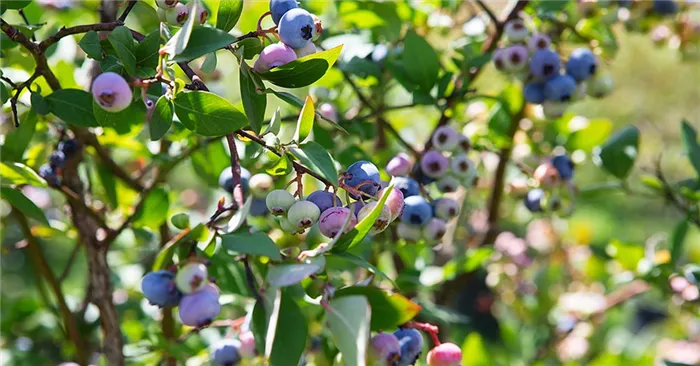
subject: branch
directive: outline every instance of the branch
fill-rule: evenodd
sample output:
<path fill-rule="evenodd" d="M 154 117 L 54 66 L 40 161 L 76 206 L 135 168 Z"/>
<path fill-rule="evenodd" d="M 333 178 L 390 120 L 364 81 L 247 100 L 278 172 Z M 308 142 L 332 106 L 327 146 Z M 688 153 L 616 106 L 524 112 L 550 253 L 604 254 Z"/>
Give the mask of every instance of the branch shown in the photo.
<path fill-rule="evenodd" d="M 132 10 L 135 5 L 136 5 L 137 1 L 138 0 L 129 0 L 129 2 L 126 8 L 122 14 L 118 19 L 117 22 L 122 23 L 124 23 L 127 17 Z"/>
<path fill-rule="evenodd" d="M 40 75 L 35 71 L 25 82 L 16 87 L 16 91 L 10 100 L 11 108 L 13 116 L 14 122 L 15 127 L 19 127 L 19 121 L 18 116 L 17 105 L 18 99 L 24 88 L 29 88 L 32 82 Z"/>
<path fill-rule="evenodd" d="M 60 284 L 61 283 L 67 278 L 70 273 L 70 271 L 80 249 L 82 244 L 82 241 L 78 240 L 75 245 L 70 255 L 67 263 L 58 280 Z"/>
<path fill-rule="evenodd" d="M 487 15 L 491 20 L 494 25 L 498 26 L 500 23 L 498 19 L 494 13 L 493 13 L 489 7 L 480 0 L 476 0 L 476 2 Z"/>
<path fill-rule="evenodd" d="M 101 228 L 108 229 L 103 217 L 96 211 L 87 205 L 85 201 L 75 192 L 65 185 L 62 185 L 56 188 L 58 190 L 65 196 L 67 200 L 70 204 L 80 208 L 81 211 L 83 211 L 93 218 Z"/>
<path fill-rule="evenodd" d="M 41 249 L 39 242 L 33 234 L 26 218 L 15 208 L 12 211 L 27 242 L 27 251 L 36 268 L 46 280 L 49 284 L 57 301 L 67 334 L 75 347 L 76 357 L 77 361 L 81 364 L 87 364 L 89 359 L 88 350 L 79 330 L 76 319 L 67 304 L 60 285 L 52 271 Z"/>
<path fill-rule="evenodd" d="M 242 207 L 244 203 L 243 192 L 241 184 L 241 170 L 238 151 L 235 142 L 234 134 L 232 133 L 226 135 L 227 142 L 230 150 L 231 156 L 231 173 L 232 171 L 233 198 L 239 207 Z"/>

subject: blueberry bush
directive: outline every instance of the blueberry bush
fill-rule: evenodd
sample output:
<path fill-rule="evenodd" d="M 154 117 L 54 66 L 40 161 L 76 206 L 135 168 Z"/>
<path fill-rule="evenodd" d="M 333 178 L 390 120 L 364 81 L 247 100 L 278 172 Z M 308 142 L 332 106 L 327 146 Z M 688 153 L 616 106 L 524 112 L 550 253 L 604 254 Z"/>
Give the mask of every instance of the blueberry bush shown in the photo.
<path fill-rule="evenodd" d="M 12 365 L 418 365 L 700 365 L 699 301 L 700 149 L 697 135 L 700 44 L 700 6 L 692 1 L 460 1 L 130 0 L 2 0 L 1 30 L 3 129 L 0 170 L 2 206 L 2 359 Z M 601 111 L 614 111 L 628 104 L 647 111 L 643 98 L 615 99 L 618 88 L 664 99 L 664 80 L 625 87 L 633 79 L 652 80 L 653 67 L 619 81 L 618 56 L 636 34 L 675 59 L 669 76 L 693 85 L 686 107 L 665 106 L 686 113 L 669 128 L 672 142 L 660 149 L 676 155 L 671 175 L 662 159 L 645 157 L 640 143 L 655 131 L 632 124 L 615 123 Z M 591 233 L 576 227 L 594 206 L 619 227 L 613 234 Z M 609 203 L 651 201 L 635 210 L 654 216 L 649 227 Z"/>

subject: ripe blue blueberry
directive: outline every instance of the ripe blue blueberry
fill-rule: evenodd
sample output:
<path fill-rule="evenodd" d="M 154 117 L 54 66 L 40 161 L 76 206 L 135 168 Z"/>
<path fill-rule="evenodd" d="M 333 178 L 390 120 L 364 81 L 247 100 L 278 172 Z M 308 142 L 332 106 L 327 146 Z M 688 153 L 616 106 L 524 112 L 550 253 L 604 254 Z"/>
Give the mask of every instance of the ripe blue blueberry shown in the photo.
<path fill-rule="evenodd" d="M 533 53 L 539 50 L 545 49 L 549 49 L 551 43 L 551 39 L 547 35 L 543 34 L 536 34 L 531 37 L 528 41 L 528 49 Z"/>
<path fill-rule="evenodd" d="M 208 279 L 208 272 L 206 267 L 204 264 L 197 262 L 191 262 L 193 263 L 188 263 L 181 267 L 178 271 L 175 278 L 175 283 L 178 289 L 184 293 L 189 294 L 197 292 L 201 290 L 206 286 Z"/>
<path fill-rule="evenodd" d="M 420 162 L 420 167 L 423 173 L 428 176 L 435 179 L 441 178 L 445 174 L 449 168 L 449 162 L 448 158 L 444 156 L 441 152 L 434 150 L 429 150 L 422 155 Z"/>
<path fill-rule="evenodd" d="M 457 146 L 459 142 L 459 135 L 455 129 L 450 126 L 439 126 L 435 131 L 431 137 L 432 143 L 435 149 L 445 152 L 453 151 Z"/>
<path fill-rule="evenodd" d="M 576 81 L 570 75 L 559 75 L 545 83 L 545 89 L 544 87 L 545 98 L 550 101 L 557 102 L 569 102 L 573 98 L 576 91 Z"/>
<path fill-rule="evenodd" d="M 372 196 L 376 195 L 376 194 L 381 187 L 380 182 L 380 176 L 378 168 L 373 163 L 366 161 L 358 161 L 349 166 L 347 170 L 344 174 L 344 178 L 343 180 L 344 184 Z M 356 195 L 352 194 L 351 197 L 357 199 Z"/>
<path fill-rule="evenodd" d="M 455 217 L 459 214 L 459 205 L 457 201 L 451 198 L 443 197 L 432 202 L 432 206 L 434 210 L 434 215 L 439 218 L 446 221 L 451 219 Z"/>
<path fill-rule="evenodd" d="M 94 79 L 91 89 L 94 100 L 101 108 L 109 112 L 119 112 L 125 109 L 131 104 L 132 96 L 132 92 L 131 88 L 124 78 L 118 74 L 113 72 L 104 72 Z"/>
<path fill-rule="evenodd" d="M 39 169 L 39 174 L 42 178 L 46 180 L 49 185 L 55 185 L 55 186 L 59 185 L 60 181 L 60 179 L 58 175 L 56 170 L 49 164 L 43 164 Z"/>
<path fill-rule="evenodd" d="M 509 47 L 505 51 L 505 55 L 504 60 L 505 70 L 509 72 L 517 72 L 522 70 L 526 68 L 529 55 L 528 50 L 525 46 L 521 45 L 514 45 Z"/>
<path fill-rule="evenodd" d="M 241 342 L 236 339 L 227 338 L 219 341 L 211 346 L 209 352 L 211 364 L 223 366 L 236 366 L 242 359 L 240 350 L 241 348 Z"/>
<path fill-rule="evenodd" d="M 59 142 L 58 146 L 58 150 L 62 152 L 65 156 L 65 158 L 70 158 L 80 149 L 81 145 L 79 141 L 75 139 L 70 139 Z"/>
<path fill-rule="evenodd" d="M 302 48 L 308 44 L 311 41 L 315 27 L 315 23 L 311 14 L 306 10 L 299 8 L 295 8 L 287 11 L 281 18 L 278 25 L 278 33 L 281 41 L 290 47 L 296 49 Z"/>
<path fill-rule="evenodd" d="M 597 72 L 597 57 L 587 48 L 578 48 L 572 51 L 566 64 L 566 73 L 572 77 L 578 82 L 585 81 Z"/>
<path fill-rule="evenodd" d="M 267 195 L 265 202 L 267 207 L 273 215 L 278 216 L 286 215 L 288 210 L 296 201 L 293 195 L 285 190 L 281 189 L 277 189 L 279 190 L 274 190 Z"/>
<path fill-rule="evenodd" d="M 412 196 L 420 195 L 420 188 L 418 182 L 412 178 L 408 177 L 394 177 L 392 181 L 395 188 L 399 189 L 403 194 L 404 198 Z"/>
<path fill-rule="evenodd" d="M 49 164 L 52 168 L 56 169 L 57 168 L 62 168 L 64 167 L 66 158 L 64 153 L 60 151 L 54 151 L 49 158 Z"/>
<path fill-rule="evenodd" d="M 404 203 L 404 210 L 401 216 L 401 221 L 407 224 L 421 226 L 426 224 L 433 216 L 432 209 L 429 203 L 422 197 L 417 195 L 415 196 L 406 197 Z"/>
<path fill-rule="evenodd" d="M 387 163 L 386 168 L 387 173 L 392 176 L 405 176 L 409 174 L 411 170 L 411 164 L 410 159 L 408 155 L 404 153 L 399 153 L 395 156 Z"/>
<path fill-rule="evenodd" d="M 249 215 L 253 217 L 262 217 L 267 215 L 269 211 L 267 206 L 266 204 L 266 200 L 258 198 L 254 198 L 251 202 L 250 211 L 249 210 Z"/>
<path fill-rule="evenodd" d="M 573 178 L 574 169 L 574 165 L 572 161 L 568 155 L 564 154 L 560 154 L 553 157 L 551 162 L 552 164 L 558 172 L 560 177 L 565 181 L 569 180 Z"/>
<path fill-rule="evenodd" d="M 663 15 L 670 15 L 675 14 L 678 10 L 678 6 L 675 1 L 669 0 L 655 0 L 653 4 L 653 8 L 658 14 Z"/>
<path fill-rule="evenodd" d="M 339 197 L 333 193 L 326 191 L 318 190 L 313 192 L 305 199 L 315 204 L 319 209 L 321 213 L 332 207 L 341 206 L 342 203 Z"/>
<path fill-rule="evenodd" d="M 230 167 L 226 167 L 221 173 L 219 179 L 219 186 L 226 191 L 233 194 L 232 172 Z M 246 168 L 241 167 L 241 185 L 244 195 L 248 189 L 248 182 L 251 176 L 250 172 Z"/>
<path fill-rule="evenodd" d="M 399 362 L 399 366 L 406 366 L 415 364 L 422 350 L 423 344 L 423 338 L 421 334 L 418 330 L 410 328 L 402 328 L 394 332 L 394 336 L 398 339 L 401 347 L 401 357 Z"/>
<path fill-rule="evenodd" d="M 371 365 L 395 365 L 401 356 L 401 348 L 398 340 L 392 333 L 379 333 L 370 339 L 370 346 L 368 350 L 368 357 Z"/>
<path fill-rule="evenodd" d="M 422 230 L 420 226 L 412 225 L 401 222 L 397 226 L 397 235 L 401 238 L 407 241 L 414 242 L 418 242 L 422 237 Z"/>
<path fill-rule="evenodd" d="M 530 62 L 530 72 L 535 79 L 542 80 L 551 79 L 559 74 L 560 64 L 560 56 L 555 52 L 548 49 L 541 49 L 534 53 Z"/>
<path fill-rule="evenodd" d="M 184 296 L 179 303 L 179 316 L 183 324 L 194 327 L 198 327 L 206 325 L 212 322 L 219 314 L 221 310 L 221 306 L 219 302 L 219 295 L 213 291 L 211 291 L 206 289 L 189 295 Z"/>
<path fill-rule="evenodd" d="M 435 181 L 435 179 L 431 177 L 424 173 L 423 169 L 421 168 L 420 164 L 415 164 L 414 169 L 413 167 L 412 175 L 419 184 L 425 185 L 429 184 Z"/>
<path fill-rule="evenodd" d="M 493 52 L 492 58 L 494 65 L 498 71 L 505 71 L 506 69 L 506 60 L 505 62 L 506 54 L 506 49 L 498 49 Z"/>
<path fill-rule="evenodd" d="M 275 24 L 279 24 L 280 20 L 284 14 L 288 11 L 292 9 L 298 8 L 298 2 L 295 0 L 270 0 L 270 10 L 272 19 Z"/>
<path fill-rule="evenodd" d="M 141 289 L 145 297 L 151 304 L 163 307 L 173 307 L 177 305 L 182 297 L 182 293 L 177 288 L 174 282 L 175 274 L 169 271 L 162 270 L 155 272 L 150 272 L 143 277 L 141 284 Z"/>
<path fill-rule="evenodd" d="M 542 207 L 543 201 L 545 194 L 542 189 L 537 188 L 529 191 L 526 196 L 524 200 L 525 206 L 529 211 L 534 213 L 537 212 L 542 212 Z"/>
<path fill-rule="evenodd" d="M 540 104 L 544 102 L 546 98 L 545 99 L 545 94 L 544 90 L 545 88 L 543 83 L 535 82 L 531 82 L 526 84 L 523 91 L 525 100 L 533 104 Z"/>

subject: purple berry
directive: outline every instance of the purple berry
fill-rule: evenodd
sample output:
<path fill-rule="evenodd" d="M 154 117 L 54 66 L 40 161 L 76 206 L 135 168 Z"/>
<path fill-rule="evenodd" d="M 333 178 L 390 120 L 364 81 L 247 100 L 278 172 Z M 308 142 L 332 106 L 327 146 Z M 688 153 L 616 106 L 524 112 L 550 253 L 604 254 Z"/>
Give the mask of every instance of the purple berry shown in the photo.
<path fill-rule="evenodd" d="M 52 168 L 56 169 L 57 168 L 62 168 L 64 167 L 66 158 L 64 153 L 60 151 L 54 151 L 49 158 L 49 164 Z"/>
<path fill-rule="evenodd" d="M 492 58 L 494 65 L 498 71 L 505 71 L 506 67 L 506 50 L 504 49 L 498 49 L 494 51 Z"/>
<path fill-rule="evenodd" d="M 449 126 L 441 126 L 436 129 L 431 138 L 432 143 L 434 148 L 440 151 L 447 152 L 452 151 L 458 146 L 459 140 L 459 135 L 455 129 Z"/>
<path fill-rule="evenodd" d="M 424 153 L 420 161 L 420 167 L 423 173 L 427 176 L 432 178 L 437 179 L 443 176 L 447 171 L 449 167 L 449 160 L 442 153 L 435 150 L 430 150 Z"/>
<path fill-rule="evenodd" d="M 423 237 L 429 242 L 435 242 L 440 240 L 446 234 L 447 228 L 446 222 L 440 219 L 436 218 L 431 218 L 422 230 Z"/>
<path fill-rule="evenodd" d="M 278 35 L 283 43 L 294 49 L 304 48 L 311 40 L 316 26 L 312 15 L 306 10 L 299 8 L 295 8 L 287 11 L 280 19 L 278 25 Z"/>
<path fill-rule="evenodd" d="M 355 218 L 355 214 L 350 211 L 350 209 L 343 207 L 333 207 L 324 211 L 319 218 L 319 228 L 322 234 L 330 238 L 334 238 L 342 228 L 349 215 L 351 216 L 350 220 L 345 230 L 346 233 L 352 230 L 357 223 L 357 219 Z"/>
<path fill-rule="evenodd" d="M 174 282 L 175 274 L 169 271 L 160 270 L 160 271 L 147 273 L 143 278 L 141 282 L 141 289 L 145 297 L 151 304 L 163 307 L 173 307 L 177 305 L 182 297 L 182 293 L 177 288 Z"/>
<path fill-rule="evenodd" d="M 401 347 L 397 338 L 392 333 L 379 333 L 370 339 L 370 343 L 368 351 L 368 357 L 371 361 L 370 364 L 375 365 L 395 365 L 401 356 Z"/>
<path fill-rule="evenodd" d="M 95 78 L 92 85 L 92 91 L 93 97 L 97 104 L 103 109 L 110 112 L 119 112 L 125 109 L 130 105 L 132 98 L 132 92 L 131 88 L 123 77 L 113 72 L 105 72 Z"/>
<path fill-rule="evenodd" d="M 443 343 L 437 346 L 430 350 L 427 356 L 427 362 L 428 366 L 456 366 L 460 365 L 462 358 L 462 352 L 459 346 L 453 343 Z"/>
<path fill-rule="evenodd" d="M 297 55 L 293 49 L 282 42 L 278 43 L 272 44 L 265 47 L 254 64 L 254 70 L 258 72 L 265 72 L 271 69 L 288 63 L 297 59 Z"/>
<path fill-rule="evenodd" d="M 242 360 L 240 349 L 241 351 L 241 342 L 235 339 L 227 338 L 220 341 L 211 346 L 209 352 L 211 364 L 225 366 L 233 366 L 238 364 Z"/>
<path fill-rule="evenodd" d="M 573 99 L 574 94 L 576 91 L 576 81 L 570 75 L 559 75 L 554 78 L 546 82 L 544 90 L 545 98 L 550 101 L 557 102 L 567 102 Z"/>
<path fill-rule="evenodd" d="M 515 45 L 508 47 L 505 51 L 505 55 L 504 59 L 505 65 L 505 70 L 509 72 L 517 72 L 523 70 L 527 65 L 529 55 L 528 50 L 525 46 L 521 45 Z"/>
<path fill-rule="evenodd" d="M 382 207 L 381 212 L 379 216 L 373 224 L 372 229 L 369 230 L 370 235 L 374 235 L 383 232 L 388 226 L 392 219 L 391 213 L 388 207 L 386 205 Z M 371 202 L 364 206 L 360 211 L 358 215 L 358 221 L 361 221 L 370 215 L 377 205 L 377 202 Z"/>
<path fill-rule="evenodd" d="M 434 209 L 434 213 L 436 217 L 446 221 L 451 219 L 455 217 L 459 214 L 459 205 L 457 201 L 450 198 L 444 197 L 432 202 L 432 205 Z"/>
<path fill-rule="evenodd" d="M 293 195 L 285 190 L 279 189 L 278 190 L 274 190 L 268 194 L 265 200 L 266 206 L 273 215 L 277 216 L 281 216 L 286 215 L 288 210 L 296 201 Z"/>
<path fill-rule="evenodd" d="M 534 53 L 530 62 L 530 72 L 536 80 L 547 80 L 559 75 L 560 63 L 560 56 L 555 52 L 548 49 L 541 49 Z"/>
<path fill-rule="evenodd" d="M 549 49 L 551 42 L 550 38 L 544 34 L 537 34 L 532 36 L 528 42 L 528 48 L 531 53 L 533 53 L 539 50 Z"/>
<path fill-rule="evenodd" d="M 415 164 L 413 169 L 412 171 L 412 175 L 419 184 L 425 185 L 429 184 L 435 181 L 435 179 L 430 177 L 424 173 L 423 169 L 421 168 L 420 164 Z"/>
<path fill-rule="evenodd" d="M 529 36 L 529 32 L 522 19 L 514 19 L 507 22 L 504 28 L 504 33 L 508 39 L 512 42 L 518 42 L 523 40 Z"/>
<path fill-rule="evenodd" d="M 270 10 L 272 19 L 275 24 L 279 24 L 279 22 L 283 15 L 288 11 L 292 9 L 298 8 L 298 2 L 295 0 L 270 0 Z"/>
<path fill-rule="evenodd" d="M 471 140 L 467 136 L 460 134 L 458 137 L 458 150 L 464 153 L 468 152 L 471 149 L 472 145 Z"/>
<path fill-rule="evenodd" d="M 526 84 L 523 91 L 525 100 L 530 103 L 535 104 L 542 104 L 545 100 L 545 88 L 543 83 L 532 82 Z"/>
<path fill-rule="evenodd" d="M 245 331 L 239 334 L 239 339 L 241 343 L 241 347 L 239 350 L 242 356 L 247 358 L 254 357 L 257 353 L 256 349 L 256 345 L 255 338 L 253 332 L 249 331 Z"/>
<path fill-rule="evenodd" d="M 411 170 L 411 164 L 410 159 L 408 155 L 404 153 L 399 153 L 389 161 L 386 166 L 386 171 L 389 175 L 394 176 L 405 176 L 409 174 Z"/>
<path fill-rule="evenodd" d="M 343 183 L 351 188 L 356 189 L 370 196 L 375 196 L 379 189 L 381 188 L 379 171 L 373 163 L 362 160 L 354 163 L 350 166 L 344 174 Z M 350 194 L 355 199 L 359 198 L 354 194 Z"/>
<path fill-rule="evenodd" d="M 335 194 L 327 191 L 319 190 L 313 192 L 308 196 L 307 196 L 306 200 L 315 204 L 319 209 L 321 213 L 332 207 L 337 207 L 342 205 L 340 198 Z"/>
<path fill-rule="evenodd" d="M 401 357 L 399 363 L 400 366 L 413 365 L 417 360 L 422 350 L 423 344 L 423 338 L 421 334 L 418 330 L 410 328 L 402 328 L 394 332 L 394 336 L 398 339 L 401 347 Z"/>
<path fill-rule="evenodd" d="M 401 216 L 401 222 L 411 225 L 422 226 L 426 224 L 433 216 L 432 209 L 429 203 L 421 196 L 411 196 L 404 199 L 404 210 Z"/>
<path fill-rule="evenodd" d="M 183 324 L 194 327 L 199 327 L 204 326 L 210 323 L 218 316 L 221 310 L 221 306 L 219 302 L 219 296 L 210 291 L 200 291 L 198 292 L 184 296 L 179 303 L 179 315 Z"/>
<path fill-rule="evenodd" d="M 179 269 L 175 278 L 175 283 L 179 290 L 186 294 L 189 294 L 197 292 L 203 289 L 207 283 L 208 277 L 208 272 L 206 267 L 203 263 L 193 262 L 185 265 Z"/>
<path fill-rule="evenodd" d="M 404 203 L 404 195 L 400 190 L 395 187 L 393 187 L 387 198 L 385 202 L 385 206 L 389 211 L 391 215 L 391 221 L 393 221 L 400 216 L 403 211 Z M 388 187 L 383 189 L 378 193 L 381 198 Z"/>
<path fill-rule="evenodd" d="M 596 73 L 598 64 L 596 56 L 587 48 L 578 48 L 572 51 L 566 64 L 566 73 L 572 77 L 578 82 L 584 81 L 588 79 Z"/>
<path fill-rule="evenodd" d="M 320 213 L 318 206 L 311 202 L 307 201 L 298 201 L 289 208 L 287 215 L 289 222 L 299 229 L 305 229 L 310 227 L 319 219 Z"/>

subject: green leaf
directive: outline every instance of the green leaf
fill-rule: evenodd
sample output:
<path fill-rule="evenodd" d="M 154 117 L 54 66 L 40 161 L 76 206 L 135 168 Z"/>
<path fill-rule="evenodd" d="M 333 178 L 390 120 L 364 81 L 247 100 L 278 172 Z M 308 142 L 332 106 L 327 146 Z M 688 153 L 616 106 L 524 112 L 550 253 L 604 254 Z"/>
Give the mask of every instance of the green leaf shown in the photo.
<path fill-rule="evenodd" d="M 126 127 L 135 124 L 142 125 L 145 119 L 145 107 L 141 101 L 134 101 L 130 106 L 123 110 L 115 113 L 104 110 L 98 103 L 93 100 L 93 113 L 98 124 L 103 127 L 109 127 L 117 129 L 119 131 L 129 131 Z"/>
<path fill-rule="evenodd" d="M 259 74 L 261 78 L 281 87 L 292 88 L 298 88 L 310 85 L 322 77 L 333 65 L 339 56 L 342 49 L 342 45 L 331 49 L 310 55 L 304 57 L 273 69 Z"/>
<path fill-rule="evenodd" d="M 100 60 L 103 58 L 102 49 L 100 42 L 99 37 L 96 31 L 91 30 L 87 32 L 79 42 L 79 45 L 84 52 L 91 58 L 96 60 Z"/>
<path fill-rule="evenodd" d="M 242 13 L 244 4 L 243 0 L 220 0 L 218 10 L 217 16 L 216 27 L 217 28 L 225 32 L 228 32 L 235 27 Z"/>
<path fill-rule="evenodd" d="M 313 127 L 315 112 L 313 101 L 311 97 L 307 95 L 305 102 L 298 119 L 297 128 L 295 134 L 294 140 L 298 143 L 302 143 L 307 138 L 311 131 Z"/>
<path fill-rule="evenodd" d="M 378 288 L 371 286 L 352 286 L 340 289 L 336 291 L 334 297 L 339 298 L 346 296 L 361 295 L 366 297 L 372 309 L 371 324 L 371 330 L 376 331 L 384 329 L 393 329 L 407 322 L 415 317 L 421 309 L 421 306 L 399 294 L 389 294 Z"/>
<path fill-rule="evenodd" d="M 279 158 L 275 164 L 269 168 L 265 169 L 267 173 L 273 176 L 280 176 L 285 175 L 291 173 L 293 166 L 289 158 L 286 153 L 279 157 Z"/>
<path fill-rule="evenodd" d="M 13 161 L 21 161 L 25 151 L 27 148 L 34 135 L 38 118 L 34 110 L 31 110 L 24 115 L 27 117 L 21 118 L 20 126 L 7 132 L 3 145 L 0 148 L 0 156 L 4 162 Z"/>
<path fill-rule="evenodd" d="M 250 124 L 251 129 L 257 134 L 260 132 L 264 119 L 267 102 L 267 94 L 257 92 L 256 81 L 258 85 L 263 85 L 263 84 L 258 75 L 252 72 L 250 68 L 244 62 L 240 68 L 240 90 L 243 107 Z"/>
<path fill-rule="evenodd" d="M 158 51 L 159 51 L 161 39 L 160 32 L 157 30 L 148 34 L 143 40 L 139 42 L 136 48 L 136 53 L 137 65 L 142 68 L 151 68 L 155 69 L 158 65 L 159 55 Z"/>
<path fill-rule="evenodd" d="M 7 9 L 21 9 L 29 5 L 32 1 L 33 0 L 5 0 L 1 2 L 1 7 L 3 12 Z"/>
<path fill-rule="evenodd" d="M 247 60 L 251 60 L 256 56 L 260 54 L 264 47 L 264 43 L 262 39 L 255 37 L 257 38 L 247 38 L 235 43 L 234 45 L 234 49 L 237 53 L 243 47 L 243 58 Z"/>
<path fill-rule="evenodd" d="M 195 23 L 198 19 L 199 7 L 201 6 L 198 1 L 194 0 L 188 18 L 183 25 L 168 41 L 161 50 L 169 55 L 171 59 L 183 52 L 188 45 Z"/>
<path fill-rule="evenodd" d="M 690 225 L 688 220 L 683 220 L 676 225 L 676 226 L 671 237 L 671 244 L 670 248 L 671 256 L 671 264 L 673 265 L 677 264 L 679 260 L 683 253 L 684 244 L 686 236 L 688 232 Z"/>
<path fill-rule="evenodd" d="M 191 162 L 196 174 L 210 187 L 218 187 L 218 182 L 219 176 L 223 170 L 230 166 L 230 158 L 222 142 L 220 141 L 215 141 L 193 153 L 191 157 Z"/>
<path fill-rule="evenodd" d="M 612 136 L 595 152 L 596 156 L 595 163 L 619 179 L 623 179 L 628 175 L 632 168 L 638 153 L 639 137 L 639 130 L 634 126 L 627 126 Z"/>
<path fill-rule="evenodd" d="M 236 38 L 230 34 L 218 29 L 202 26 L 193 27 L 187 46 L 171 60 L 175 62 L 189 61 L 220 49 L 234 42 Z"/>
<path fill-rule="evenodd" d="M 249 298 L 251 295 L 247 285 L 245 274 L 245 270 L 242 263 L 233 261 L 228 253 L 223 250 L 219 250 L 208 257 L 212 265 L 209 268 L 209 274 L 213 277 L 217 279 L 217 283 L 221 288 L 225 288 L 228 293 L 238 294 Z"/>
<path fill-rule="evenodd" d="M 31 92 L 30 99 L 33 110 L 37 113 L 41 115 L 47 115 L 50 111 L 49 106 L 44 97 L 39 93 L 35 92 Z"/>
<path fill-rule="evenodd" d="M 253 233 L 235 233 L 227 234 L 222 236 L 222 245 L 226 250 L 244 254 L 258 255 L 265 256 L 273 260 L 281 260 L 282 258 L 277 246 L 265 233 L 259 232 Z"/>
<path fill-rule="evenodd" d="M 7 88 L 7 87 L 4 82 L 0 82 L 0 104 L 4 104 L 9 100 L 10 96 L 9 91 Z"/>
<path fill-rule="evenodd" d="M 209 73 L 213 72 L 216 68 L 217 64 L 217 57 L 215 52 L 212 52 L 207 54 L 200 68 L 201 72 Z"/>
<path fill-rule="evenodd" d="M 46 187 L 47 185 L 43 178 L 40 177 L 36 172 L 26 165 L 16 162 L 0 162 L 0 181 L 2 186 L 17 185 L 21 185 L 26 184 L 38 187 Z"/>
<path fill-rule="evenodd" d="M 127 27 L 121 26 L 116 28 L 108 35 L 108 39 L 124 67 L 129 75 L 136 76 L 136 49 L 131 31 Z"/>
<path fill-rule="evenodd" d="M 47 226 L 49 226 L 49 222 L 45 216 L 43 210 L 38 207 L 19 190 L 6 187 L 0 187 L 0 196 L 6 200 L 15 208 L 25 215 L 38 221 Z"/>
<path fill-rule="evenodd" d="M 85 91 L 77 89 L 60 89 L 47 96 L 45 99 L 51 112 L 65 122 L 74 125 L 84 127 L 98 127 L 99 125 L 96 120 L 92 109 L 93 98 L 91 94 Z"/>
<path fill-rule="evenodd" d="M 140 225 L 147 226 L 153 229 L 157 229 L 162 223 L 166 221 L 169 208 L 169 196 L 167 191 L 162 188 L 156 188 L 147 196 L 141 210 L 135 213 L 134 223 Z"/>
<path fill-rule="evenodd" d="M 510 113 L 508 108 L 502 103 L 498 102 L 492 106 L 488 119 L 488 124 L 489 130 L 499 137 L 506 136 L 511 125 L 512 121 L 512 117 Z"/>
<path fill-rule="evenodd" d="M 112 171 L 107 166 L 103 164 L 99 164 L 96 169 L 102 186 L 104 190 L 110 206 L 115 209 L 119 204 L 117 194 L 116 186 L 115 177 Z"/>
<path fill-rule="evenodd" d="M 175 111 L 180 120 L 188 129 L 192 130 L 201 135 L 208 136 L 221 136 L 235 131 L 247 125 L 248 121 L 244 114 L 239 111 L 228 101 L 222 97 L 212 93 L 202 91 L 180 92 L 174 100 Z"/>
<path fill-rule="evenodd" d="M 425 39 L 416 34 L 413 30 L 409 30 L 405 36 L 404 45 L 404 50 L 402 55 L 404 68 L 409 78 L 414 82 L 418 84 L 423 91 L 430 91 L 438 79 L 438 75 L 440 67 L 439 59 L 435 51 Z"/>
<path fill-rule="evenodd" d="M 372 311 L 366 296 L 345 296 L 347 297 L 335 298 L 329 302 L 329 306 L 326 311 L 327 323 L 335 344 L 342 354 L 345 365 L 358 365 L 365 364 L 367 349 L 370 333 L 370 322 Z"/>
<path fill-rule="evenodd" d="M 180 238 L 176 241 L 169 243 L 160 250 L 156 256 L 152 268 L 153 272 L 167 268 L 171 262 L 176 249 L 182 244 L 198 240 L 198 238 L 209 230 L 202 224 L 198 224 L 185 235 Z"/>
<path fill-rule="evenodd" d="M 391 283 L 393 287 L 398 288 L 395 282 L 383 272 L 367 261 L 348 252 L 335 252 L 331 251 L 330 258 L 339 258 L 350 262 L 356 265 L 366 269 L 370 272 L 381 277 L 385 279 Z"/>
<path fill-rule="evenodd" d="M 340 252 L 348 250 L 361 242 L 366 236 L 372 228 L 375 222 L 380 215 L 391 190 L 392 192 L 393 185 L 391 185 L 386 190 L 385 188 L 384 193 L 375 207 L 368 216 L 359 222 L 357 224 L 354 229 L 340 237 L 332 249 L 335 252 Z"/>
<path fill-rule="evenodd" d="M 267 328 L 265 354 L 269 361 L 269 365 L 297 365 L 301 358 L 307 341 L 308 333 L 308 325 L 304 314 L 291 296 L 291 295 L 283 291 L 279 300 L 275 301 L 270 321 Z"/>
<path fill-rule="evenodd" d="M 250 210 L 252 203 L 253 198 L 251 194 L 246 200 L 242 208 L 239 209 L 231 218 L 224 229 L 224 233 L 232 233 L 238 230 L 245 222 Z"/>
<path fill-rule="evenodd" d="M 333 161 L 328 151 L 318 144 L 312 141 L 302 144 L 297 147 L 290 146 L 289 150 L 301 163 L 314 172 L 320 175 L 335 186 L 337 185 L 338 174 Z"/>
<path fill-rule="evenodd" d="M 684 363 L 674 362 L 666 360 L 663 361 L 663 366 L 694 366 L 689 364 Z"/>
<path fill-rule="evenodd" d="M 185 213 L 179 213 L 171 217 L 171 223 L 177 228 L 183 230 L 190 227 L 190 222 L 189 215 Z"/>
<path fill-rule="evenodd" d="M 603 143 L 609 136 L 613 128 L 613 123 L 608 119 L 591 119 L 586 126 L 571 133 L 566 143 L 567 150 L 582 150 L 589 153 L 594 147 Z"/>
<path fill-rule="evenodd" d="M 268 127 L 264 133 L 273 133 L 271 134 L 276 135 L 280 132 L 281 126 L 281 120 L 280 109 L 281 108 L 277 107 L 270 121 L 270 123 Z"/>
<path fill-rule="evenodd" d="M 699 177 L 700 175 L 700 146 L 697 139 L 697 132 L 685 119 L 682 123 L 682 136 L 683 146 L 686 153 L 691 164 L 694 168 Z"/>
<path fill-rule="evenodd" d="M 311 263 L 299 263 L 275 265 L 270 266 L 265 280 L 271 285 L 275 287 L 284 287 L 293 285 L 318 272 L 324 268 L 320 263 L 309 262 Z M 325 260 L 323 260 L 324 264 L 325 266 Z"/>
<path fill-rule="evenodd" d="M 285 92 L 280 92 L 269 88 L 265 90 L 267 93 L 271 93 L 290 105 L 299 108 L 303 108 L 304 104 L 301 100 L 292 94 Z M 328 119 L 323 116 L 317 111 L 315 111 L 316 118 L 326 122 L 333 127 L 347 135 L 349 134 L 348 131 L 335 122 Z"/>
<path fill-rule="evenodd" d="M 174 112 L 174 107 L 172 101 L 163 96 L 161 96 L 157 101 L 150 119 L 149 124 L 150 137 L 152 141 L 160 140 L 167 132 L 170 128 L 172 124 Z"/>
<path fill-rule="evenodd" d="M 462 346 L 462 365 L 486 366 L 493 365 L 494 363 L 489 352 L 480 335 L 478 332 L 471 332 L 466 338 Z"/>

